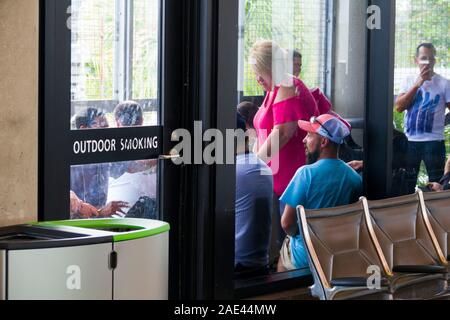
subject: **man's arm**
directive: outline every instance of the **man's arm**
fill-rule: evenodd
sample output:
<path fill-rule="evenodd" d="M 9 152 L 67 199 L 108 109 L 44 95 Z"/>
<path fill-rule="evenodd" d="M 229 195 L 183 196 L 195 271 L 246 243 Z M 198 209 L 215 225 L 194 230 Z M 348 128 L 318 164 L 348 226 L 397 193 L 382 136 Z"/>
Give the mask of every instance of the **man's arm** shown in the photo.
<path fill-rule="evenodd" d="M 285 208 L 281 221 L 281 225 L 286 234 L 290 236 L 294 236 L 298 234 L 299 229 L 298 228 L 297 222 L 296 209 L 286 204 Z"/>
<path fill-rule="evenodd" d="M 347 164 L 356 171 L 358 172 L 359 171 L 363 169 L 364 167 L 364 162 L 362 161 L 354 160 L 356 161 L 352 161 Z"/>
<path fill-rule="evenodd" d="M 291 122 L 275 126 L 274 129 L 258 151 L 257 155 L 261 159 L 266 163 L 269 163 L 275 155 L 277 155 L 292 138 L 298 130 L 298 126 L 297 122 Z"/>
<path fill-rule="evenodd" d="M 397 112 L 402 113 L 407 110 L 411 107 L 417 92 L 420 87 L 414 86 L 408 93 L 402 94 L 399 95 L 396 102 L 396 108 Z"/>

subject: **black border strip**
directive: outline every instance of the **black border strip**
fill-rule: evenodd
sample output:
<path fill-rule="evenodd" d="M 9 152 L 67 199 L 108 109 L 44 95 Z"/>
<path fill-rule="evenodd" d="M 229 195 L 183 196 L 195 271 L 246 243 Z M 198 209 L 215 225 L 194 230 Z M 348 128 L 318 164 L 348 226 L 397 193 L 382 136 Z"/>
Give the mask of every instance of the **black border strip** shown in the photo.
<path fill-rule="evenodd" d="M 376 5 L 380 7 L 382 15 L 381 29 L 368 30 L 368 53 L 366 91 L 365 126 L 364 131 L 364 161 L 366 170 L 364 170 L 364 185 L 365 193 L 370 200 L 374 200 L 388 198 L 391 192 L 392 185 L 393 129 L 394 74 L 396 0 L 370 0 L 368 5 Z"/>

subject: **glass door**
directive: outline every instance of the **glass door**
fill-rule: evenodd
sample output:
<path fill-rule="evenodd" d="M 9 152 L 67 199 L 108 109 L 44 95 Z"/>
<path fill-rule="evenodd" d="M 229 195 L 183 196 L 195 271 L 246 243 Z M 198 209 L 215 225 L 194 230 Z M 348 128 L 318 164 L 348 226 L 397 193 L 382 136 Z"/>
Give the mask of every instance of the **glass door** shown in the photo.
<path fill-rule="evenodd" d="M 156 159 L 148 159 L 151 153 L 158 149 L 159 137 L 144 135 L 135 137 L 132 128 L 153 127 L 159 125 L 158 81 L 159 5 L 158 0 L 102 0 L 88 1 L 72 0 L 67 12 L 70 16 L 67 26 L 71 32 L 71 111 L 70 126 L 71 130 L 83 130 L 84 139 L 75 141 L 73 145 L 73 155 L 81 155 L 122 152 L 145 151 L 149 154 L 141 159 L 118 162 L 80 164 L 70 165 L 70 217 L 75 219 L 117 217 L 128 217 L 154 219 L 158 219 L 158 163 Z M 108 128 L 129 129 L 129 138 L 89 139 L 89 131 Z"/>
<path fill-rule="evenodd" d="M 63 0 L 65 1 L 45 1 L 45 16 L 42 63 L 43 90 L 41 95 L 40 158 L 40 220 L 125 217 L 161 219 L 161 161 L 163 150 L 163 130 L 161 118 L 161 65 L 160 60 L 161 2 L 157 0 Z"/>

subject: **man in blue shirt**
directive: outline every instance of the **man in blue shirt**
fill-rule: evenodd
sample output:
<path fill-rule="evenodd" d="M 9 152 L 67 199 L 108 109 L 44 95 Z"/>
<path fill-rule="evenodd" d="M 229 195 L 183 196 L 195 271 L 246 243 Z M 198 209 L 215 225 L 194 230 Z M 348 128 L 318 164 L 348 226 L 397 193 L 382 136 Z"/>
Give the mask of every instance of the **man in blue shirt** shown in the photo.
<path fill-rule="evenodd" d="M 338 158 L 338 149 L 350 132 L 347 126 L 338 118 L 329 114 L 325 114 L 317 118 L 313 117 L 310 122 L 299 121 L 300 128 L 308 133 L 304 141 L 308 165 L 299 169 L 280 199 L 286 206 L 281 222 L 283 228 L 288 236 L 285 241 L 281 250 L 278 271 L 283 271 L 309 267 L 307 253 L 303 243 L 302 235 L 297 225 L 296 207 L 301 205 L 310 210 L 335 207 L 357 202 L 362 193 L 362 179 L 352 168 Z"/>
<path fill-rule="evenodd" d="M 254 154 L 249 151 L 248 136 L 245 136 L 245 143 L 238 143 L 237 151 L 236 174 L 236 196 L 235 239 L 235 270 L 237 274 L 254 275 L 261 273 L 267 272 L 269 260 L 269 245 L 271 233 L 271 215 L 273 200 L 273 181 L 272 172 L 268 166 Z M 237 128 L 242 130 L 241 135 L 246 131 L 246 122 L 238 113 L 237 118 Z"/>

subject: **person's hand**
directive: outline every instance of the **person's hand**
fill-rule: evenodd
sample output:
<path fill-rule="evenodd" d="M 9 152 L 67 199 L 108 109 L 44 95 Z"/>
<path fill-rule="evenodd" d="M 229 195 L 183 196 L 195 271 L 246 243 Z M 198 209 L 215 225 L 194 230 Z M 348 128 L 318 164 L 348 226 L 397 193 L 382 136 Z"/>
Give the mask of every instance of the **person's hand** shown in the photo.
<path fill-rule="evenodd" d="M 82 203 L 78 212 L 82 219 L 86 219 L 93 218 L 97 217 L 98 213 L 98 211 L 95 207 L 88 203 Z"/>
<path fill-rule="evenodd" d="M 364 166 L 364 162 L 362 161 L 352 161 L 347 164 L 356 171 L 358 171 L 362 170 Z"/>
<path fill-rule="evenodd" d="M 95 217 L 99 214 L 96 208 L 88 203 L 86 203 L 79 199 L 77 195 L 72 191 L 70 191 L 70 212 L 71 216 L 78 216 L 84 219 Z"/>
<path fill-rule="evenodd" d="M 417 88 L 418 87 L 421 87 L 425 82 L 431 80 L 431 69 L 429 64 L 423 64 L 421 65 L 420 66 L 420 75 L 416 83 Z"/>
<path fill-rule="evenodd" d="M 125 212 L 121 209 L 125 208 L 129 208 L 129 204 L 127 202 L 119 201 L 112 201 L 107 204 L 100 210 L 99 211 L 99 216 L 102 217 L 109 217 L 114 214 L 118 212 L 125 214 Z"/>
<path fill-rule="evenodd" d="M 433 183 L 429 183 L 428 182 L 427 187 L 433 191 L 438 192 L 443 191 L 444 189 L 444 188 L 441 184 L 434 182 Z"/>

